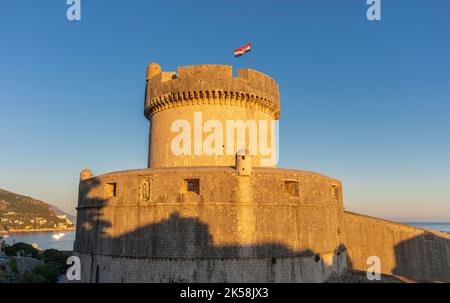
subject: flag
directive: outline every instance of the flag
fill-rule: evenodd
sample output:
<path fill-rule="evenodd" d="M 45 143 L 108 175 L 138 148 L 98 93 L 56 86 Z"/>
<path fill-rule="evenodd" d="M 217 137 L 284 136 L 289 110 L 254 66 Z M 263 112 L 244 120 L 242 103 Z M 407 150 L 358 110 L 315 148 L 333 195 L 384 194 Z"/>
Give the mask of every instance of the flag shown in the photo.
<path fill-rule="evenodd" d="M 241 47 L 234 50 L 234 55 L 235 57 L 239 57 L 246 53 L 247 52 L 251 51 L 251 43 L 249 43 Z"/>

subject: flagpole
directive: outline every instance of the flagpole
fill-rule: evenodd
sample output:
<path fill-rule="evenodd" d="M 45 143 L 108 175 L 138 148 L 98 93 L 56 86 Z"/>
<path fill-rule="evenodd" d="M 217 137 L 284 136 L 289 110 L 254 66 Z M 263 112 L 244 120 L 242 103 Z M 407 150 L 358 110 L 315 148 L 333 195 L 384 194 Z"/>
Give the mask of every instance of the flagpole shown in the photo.
<path fill-rule="evenodd" d="M 249 68 L 252 69 L 252 49 L 250 49 L 249 60 Z M 251 46 L 251 41 L 250 44 Z"/>

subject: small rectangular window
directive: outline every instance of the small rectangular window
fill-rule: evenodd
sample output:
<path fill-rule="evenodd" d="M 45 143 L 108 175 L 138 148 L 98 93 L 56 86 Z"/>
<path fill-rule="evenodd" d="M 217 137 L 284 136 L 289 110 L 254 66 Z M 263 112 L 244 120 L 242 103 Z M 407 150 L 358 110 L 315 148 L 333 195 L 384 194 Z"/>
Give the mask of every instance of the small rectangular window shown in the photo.
<path fill-rule="evenodd" d="M 285 192 L 287 193 L 292 197 L 298 197 L 299 195 L 299 181 L 291 180 L 285 180 L 284 185 Z"/>
<path fill-rule="evenodd" d="M 199 179 L 185 179 L 185 181 L 186 191 L 191 192 L 195 192 L 193 193 L 199 194 L 200 188 Z"/>
<path fill-rule="evenodd" d="M 116 196 L 117 192 L 117 188 L 116 183 L 108 183 L 105 185 L 105 189 L 106 195 L 107 197 L 111 197 Z"/>
<path fill-rule="evenodd" d="M 425 240 L 429 241 L 433 241 L 435 240 L 435 236 L 433 234 L 429 233 L 425 233 L 424 236 Z"/>

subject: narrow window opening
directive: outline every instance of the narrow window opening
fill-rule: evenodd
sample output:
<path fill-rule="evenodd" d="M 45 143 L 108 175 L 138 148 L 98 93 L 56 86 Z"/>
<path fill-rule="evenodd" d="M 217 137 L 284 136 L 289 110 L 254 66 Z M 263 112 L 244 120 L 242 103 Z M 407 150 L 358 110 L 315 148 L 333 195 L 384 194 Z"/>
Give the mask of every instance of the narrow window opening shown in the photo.
<path fill-rule="evenodd" d="M 117 187 L 116 183 L 108 183 L 105 185 L 105 189 L 107 197 L 113 197 L 117 195 Z"/>
<path fill-rule="evenodd" d="M 186 191 L 191 192 L 195 192 L 193 193 L 199 194 L 200 188 L 199 179 L 185 179 L 186 187 Z"/>
<path fill-rule="evenodd" d="M 285 180 L 284 185 L 285 192 L 291 196 L 292 197 L 298 197 L 299 195 L 299 181 L 291 180 Z"/>

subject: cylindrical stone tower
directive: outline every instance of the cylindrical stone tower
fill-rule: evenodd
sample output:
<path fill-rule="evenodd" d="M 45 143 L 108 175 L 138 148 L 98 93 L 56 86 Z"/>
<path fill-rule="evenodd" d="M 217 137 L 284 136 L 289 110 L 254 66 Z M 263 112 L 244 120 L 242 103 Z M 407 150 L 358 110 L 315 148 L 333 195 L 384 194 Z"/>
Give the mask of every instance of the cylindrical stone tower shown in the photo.
<path fill-rule="evenodd" d="M 252 69 L 238 69 L 237 77 L 233 77 L 232 67 L 221 65 L 203 65 L 179 67 L 177 72 L 163 72 L 157 63 L 148 64 L 146 96 L 144 113 L 150 122 L 150 139 L 148 168 L 155 168 L 193 166 L 235 166 L 235 155 L 244 150 L 248 151 L 252 157 L 254 166 L 275 166 L 276 158 L 276 122 L 280 115 L 279 93 L 277 83 L 267 75 Z"/>

